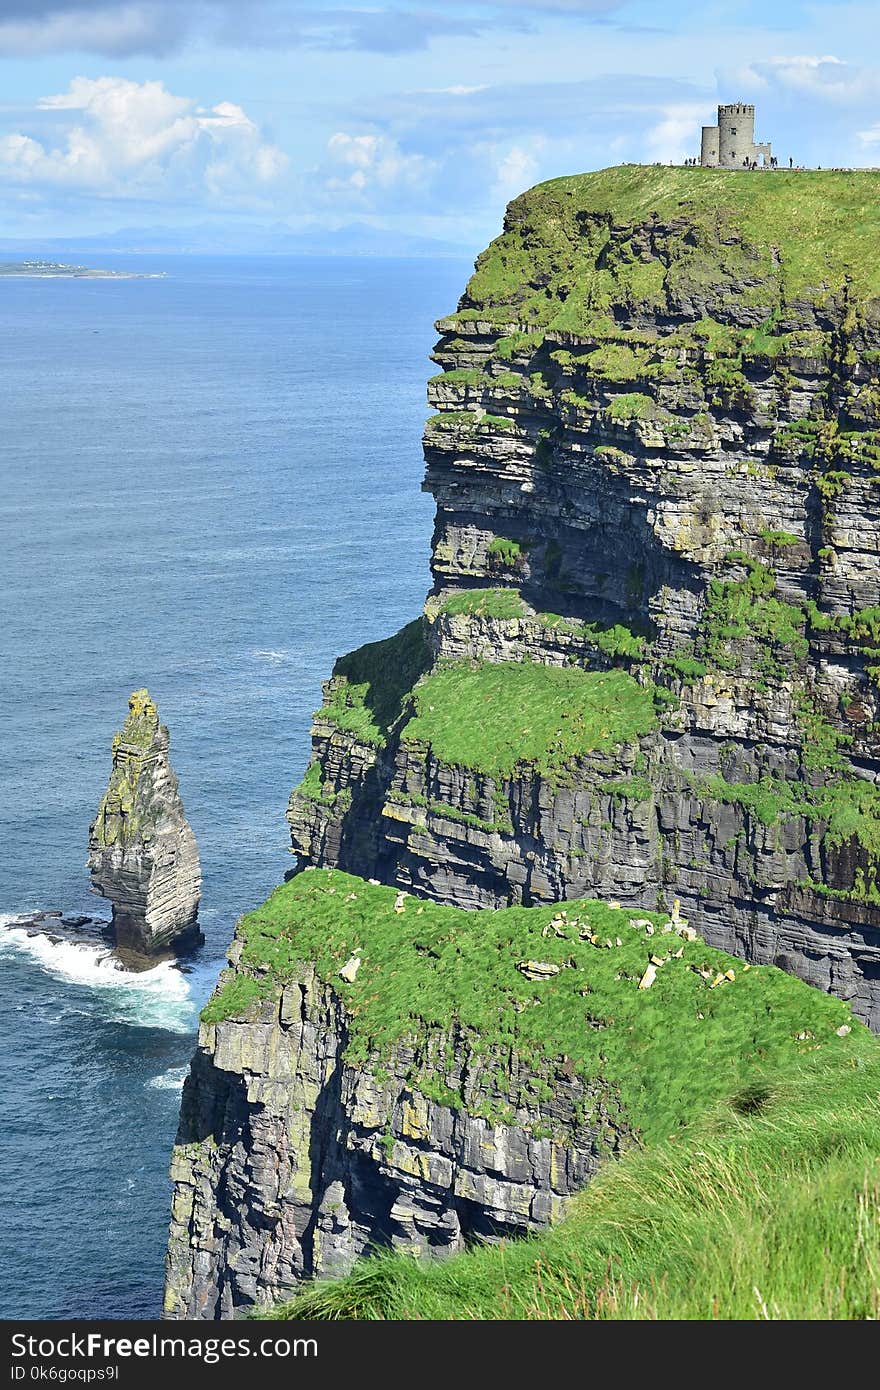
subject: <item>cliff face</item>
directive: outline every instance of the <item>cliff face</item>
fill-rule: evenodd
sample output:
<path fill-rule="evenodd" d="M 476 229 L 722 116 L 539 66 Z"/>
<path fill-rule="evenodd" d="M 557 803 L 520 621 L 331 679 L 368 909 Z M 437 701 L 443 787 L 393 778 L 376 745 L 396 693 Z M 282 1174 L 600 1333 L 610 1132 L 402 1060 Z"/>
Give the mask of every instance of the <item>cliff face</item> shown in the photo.
<path fill-rule="evenodd" d="M 544 185 L 510 206 L 503 236 L 482 256 L 457 313 L 442 321 L 430 396 L 438 410 L 425 431 L 426 486 L 437 499 L 432 592 L 423 618 L 424 671 L 527 662 L 587 672 L 622 669 L 659 697 L 655 726 L 637 739 L 573 752 L 562 776 L 545 749 L 501 763 L 476 744 L 465 749 L 417 712 L 444 692 L 433 673 L 376 719 L 377 659 L 368 648 L 339 663 L 315 722 L 313 764 L 289 805 L 293 847 L 304 862 L 331 863 L 444 900 L 487 906 L 608 893 L 631 905 L 658 906 L 675 894 L 706 939 L 760 962 L 774 962 L 851 1001 L 860 1017 L 880 1025 L 878 674 L 880 670 L 880 374 L 880 307 L 869 261 L 869 230 L 844 235 L 847 201 L 861 204 L 873 176 L 808 176 L 801 182 L 694 171 L 622 170 Z M 786 219 L 796 190 L 802 240 Z M 385 645 L 384 660 L 392 663 L 405 638 Z"/>
<path fill-rule="evenodd" d="M 818 1052 L 844 1064 L 864 1042 L 844 1004 L 774 971 L 753 970 L 706 946 L 678 913 L 643 916 L 601 901 L 467 913 L 330 869 L 298 874 L 238 924 L 229 967 L 202 1016 L 199 1047 L 185 1087 L 172 1172 L 175 1185 L 167 1267 L 166 1317 L 228 1318 L 249 1305 L 283 1300 L 308 1277 L 344 1275 L 358 1256 L 382 1246 L 416 1255 L 446 1255 L 469 1244 L 536 1232 L 564 1215 L 573 1194 L 605 1163 L 636 1143 L 657 1143 L 724 1096 L 752 1093 L 755 1074 Z M 710 1055 L 712 1067 L 693 1064 Z"/>
<path fill-rule="evenodd" d="M 272 926 L 240 927 L 231 974 L 208 1009 L 183 1106 L 169 1262 L 169 1314 L 227 1317 L 240 1304 L 282 1296 L 305 1275 L 342 1272 L 370 1243 L 443 1250 L 487 1233 L 529 1229 L 554 1217 L 605 1154 L 652 1134 L 639 1095 L 679 1096 L 711 1045 L 713 1085 L 728 1086 L 744 1059 L 770 1055 L 753 1029 L 775 1019 L 787 982 L 771 971 L 766 1000 L 741 993 L 740 966 L 686 933 L 755 963 L 777 965 L 849 1003 L 858 1018 L 880 1027 L 880 567 L 880 268 L 869 260 L 880 222 L 877 175 L 741 175 L 697 170 L 621 169 L 543 185 L 510 205 L 503 234 L 482 256 L 456 313 L 441 321 L 425 442 L 426 486 L 437 500 L 432 589 L 423 615 L 398 634 L 339 660 L 314 721 L 312 759 L 287 811 L 302 884 L 330 870 L 353 874 L 344 899 L 399 889 L 426 914 L 471 908 L 484 936 L 476 970 L 495 988 L 472 1010 L 472 980 L 449 953 L 464 927 L 411 941 L 417 963 L 400 993 L 406 915 L 372 941 L 367 918 L 326 947 L 313 903 L 291 902 Z M 538 968 L 525 997 L 495 974 L 497 923 L 529 909 L 539 938 L 515 966 Z M 545 903 L 612 898 L 620 919 L 586 935 L 597 952 L 579 962 L 575 934 Z M 679 924 L 677 899 L 689 922 L 680 953 L 656 947 L 652 910 Z M 555 1009 L 533 1008 L 548 983 L 577 1004 L 568 1033 Z M 731 999 L 741 1001 L 713 1042 L 705 1029 Z M 490 1081 L 475 1047 L 487 1031 L 495 1048 Z M 695 1112 L 685 1106 L 657 1122 L 664 1137 Z M 439 961 L 450 974 L 439 1004 L 428 986 Z M 510 1008 L 503 1029 L 491 1031 L 498 997 Z M 630 966 L 612 964 L 636 932 Z M 608 996 L 596 995 L 603 961 L 609 962 Z M 784 1045 L 815 1033 L 791 1026 Z"/>
<path fill-rule="evenodd" d="M 456 1028 L 407 1037 L 386 1053 L 354 1066 L 345 1059 L 350 1019 L 340 993 L 308 968 L 252 1017 L 205 1025 L 185 1093 L 171 1176 L 175 1183 L 164 1314 L 173 1318 L 230 1318 L 240 1308 L 289 1296 L 305 1277 L 342 1275 L 370 1248 L 389 1247 L 419 1255 L 452 1253 L 474 1239 L 496 1239 L 539 1229 L 562 1214 L 569 1198 L 597 1169 L 601 1159 L 631 1141 L 631 1130 L 614 1096 L 601 1083 L 589 1086 L 548 1066 L 541 1077 L 499 1050 L 476 1058 L 469 1037 Z M 413 1085 L 413 1075 L 430 1075 L 454 1103 L 442 1104 Z"/>
<path fill-rule="evenodd" d="M 90 830 L 88 863 L 94 891 L 112 901 L 112 931 L 118 948 L 145 956 L 172 945 L 194 944 L 199 938 L 197 919 L 201 882 L 199 858 L 194 834 L 186 819 L 175 776 L 168 760 L 169 730 L 159 723 L 157 707 L 144 689 L 131 694 L 127 719 L 112 741 L 113 764 L 109 782 Z"/>

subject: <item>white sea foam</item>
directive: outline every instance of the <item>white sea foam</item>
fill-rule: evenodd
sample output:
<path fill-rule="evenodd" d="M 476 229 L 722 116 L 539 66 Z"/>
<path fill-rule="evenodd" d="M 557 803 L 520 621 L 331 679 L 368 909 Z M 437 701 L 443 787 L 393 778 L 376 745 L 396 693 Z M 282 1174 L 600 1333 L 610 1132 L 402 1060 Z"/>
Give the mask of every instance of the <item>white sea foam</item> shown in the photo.
<path fill-rule="evenodd" d="M 187 1066 L 169 1068 L 166 1072 L 158 1075 L 149 1080 L 146 1084 L 150 1089 L 179 1091 L 183 1086 L 188 1070 Z"/>
<path fill-rule="evenodd" d="M 191 1032 L 195 1027 L 198 1010 L 206 999 L 216 979 L 219 967 L 217 962 L 200 963 L 182 970 L 173 962 L 163 962 L 144 972 L 133 972 L 125 969 L 109 947 L 99 942 L 56 941 L 42 932 L 33 932 L 16 925 L 13 917 L 0 915 L 0 954 L 17 954 L 27 957 L 53 978 L 90 991 L 90 1012 L 105 1020 L 178 1032 Z"/>
<path fill-rule="evenodd" d="M 251 655 L 256 659 L 263 660 L 275 665 L 279 665 L 288 659 L 289 653 L 284 650 L 262 649 L 255 649 Z"/>

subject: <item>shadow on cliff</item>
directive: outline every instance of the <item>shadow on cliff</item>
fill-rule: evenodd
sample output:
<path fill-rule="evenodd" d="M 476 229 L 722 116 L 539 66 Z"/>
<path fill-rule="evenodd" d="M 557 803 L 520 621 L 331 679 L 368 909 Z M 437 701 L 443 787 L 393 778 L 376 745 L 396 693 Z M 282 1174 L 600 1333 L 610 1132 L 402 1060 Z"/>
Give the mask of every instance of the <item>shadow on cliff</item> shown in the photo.
<path fill-rule="evenodd" d="M 348 1143 L 349 1124 L 342 1094 L 343 1064 L 341 1058 L 348 1041 L 343 1025 L 336 1065 L 317 1095 L 311 1120 L 309 1149 L 311 1212 L 301 1237 L 303 1277 L 309 1278 L 336 1272 L 347 1272 L 351 1262 L 351 1253 L 358 1255 L 390 1246 L 392 1233 L 391 1211 L 397 1196 L 397 1188 L 364 1149 Z M 328 1263 L 328 1224 L 339 1238 L 339 1269 L 335 1272 Z M 341 1191 L 328 1201 L 333 1184 L 338 1184 Z M 316 1244 L 320 1250 L 323 1261 L 318 1269 Z M 343 1209 L 347 1214 L 347 1223 L 338 1215 Z M 320 1240 L 315 1241 L 319 1227 L 323 1230 Z"/>
<path fill-rule="evenodd" d="M 217 1144 L 234 1142 L 244 1131 L 252 1108 L 247 1099 L 246 1084 L 242 1075 L 222 1070 L 215 1065 L 211 1056 L 200 1047 L 193 1057 L 189 1073 L 184 1082 L 176 1144 L 201 1143 L 211 1137 Z"/>

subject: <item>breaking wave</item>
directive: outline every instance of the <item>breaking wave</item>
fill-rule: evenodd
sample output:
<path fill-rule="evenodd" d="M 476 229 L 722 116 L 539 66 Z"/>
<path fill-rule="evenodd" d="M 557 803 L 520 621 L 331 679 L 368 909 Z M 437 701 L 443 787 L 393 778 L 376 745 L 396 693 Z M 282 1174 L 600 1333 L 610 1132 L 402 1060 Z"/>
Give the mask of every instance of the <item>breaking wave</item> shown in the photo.
<path fill-rule="evenodd" d="M 262 649 L 255 649 L 252 653 L 254 659 L 263 660 L 273 665 L 280 665 L 288 659 L 289 653 L 284 650 Z"/>
<path fill-rule="evenodd" d="M 150 1079 L 146 1084 L 149 1088 L 159 1090 L 170 1090 L 177 1091 L 181 1090 L 189 1069 L 187 1066 L 171 1067 L 166 1071 Z"/>
<path fill-rule="evenodd" d="M 53 978 L 88 991 L 89 1011 L 102 1020 L 183 1033 L 194 1032 L 199 1010 L 209 995 L 219 971 L 219 962 L 199 962 L 182 968 L 175 962 L 165 961 L 144 972 L 127 971 L 109 947 L 100 942 L 54 940 L 46 933 L 29 931 L 16 923 L 16 918 L 0 915 L 0 955 L 15 955 L 26 958 Z"/>

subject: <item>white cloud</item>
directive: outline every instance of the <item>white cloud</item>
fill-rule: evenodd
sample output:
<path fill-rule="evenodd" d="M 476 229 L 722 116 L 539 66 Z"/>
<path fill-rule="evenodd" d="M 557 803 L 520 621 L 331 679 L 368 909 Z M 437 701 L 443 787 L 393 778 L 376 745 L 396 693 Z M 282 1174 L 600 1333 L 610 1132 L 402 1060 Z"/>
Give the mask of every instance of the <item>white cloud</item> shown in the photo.
<path fill-rule="evenodd" d="M 699 152 L 701 127 L 706 117 L 705 104 L 689 103 L 679 103 L 662 107 L 661 119 L 648 131 L 645 144 L 648 160 L 655 161 L 680 163 L 686 158 Z"/>
<path fill-rule="evenodd" d="M 540 136 L 531 141 L 531 149 L 521 145 L 512 146 L 498 160 L 492 192 L 493 197 L 505 202 L 523 192 L 537 181 L 540 166 L 539 155 L 546 142 Z"/>
<path fill-rule="evenodd" d="M 834 66 L 847 67 L 846 62 L 832 54 L 820 55 L 803 55 L 777 56 L 766 61 L 766 66 L 777 71 L 793 74 L 812 72 L 825 66 Z"/>
<path fill-rule="evenodd" d="M 468 96 L 488 90 L 488 84 L 479 84 L 471 85 L 458 84 L 450 86 L 426 89 L 426 94 L 431 95 L 439 95 Z"/>
<path fill-rule="evenodd" d="M 98 53 L 114 57 L 139 54 L 164 56 L 205 39 L 222 47 L 268 49 L 278 52 L 299 48 L 348 49 L 395 54 L 424 51 L 435 38 L 502 33 L 520 34 L 531 31 L 542 14 L 569 16 L 590 22 L 622 7 L 624 0 L 477 0 L 413 0 L 403 3 L 352 4 L 350 0 L 219 0 L 0 0 L 0 53 L 26 56 L 65 51 Z"/>
<path fill-rule="evenodd" d="M 347 191 L 358 195 L 370 192 L 414 187 L 423 184 L 433 168 L 432 162 L 422 155 L 404 153 L 393 138 L 382 134 L 356 134 L 340 131 L 333 134 L 327 143 L 330 169 L 325 181 L 327 189 L 336 192 Z"/>
<path fill-rule="evenodd" d="M 287 159 L 280 149 L 263 141 L 258 128 L 241 107 L 225 100 L 205 110 L 191 99 L 174 95 L 159 81 L 138 82 L 110 76 L 96 79 L 75 77 L 66 92 L 41 99 L 39 110 L 70 114 L 56 142 L 17 132 L 0 138 L 0 176 L 16 182 L 61 187 L 123 197 L 207 192 L 220 200 L 264 192 L 285 170 Z"/>
<path fill-rule="evenodd" d="M 734 74 L 742 86 L 755 91 L 768 92 L 774 89 L 796 96 L 804 96 L 845 107 L 854 107 L 868 100 L 875 100 L 880 92 L 880 78 L 876 69 L 858 68 L 831 53 L 779 55 L 753 63 Z"/>

